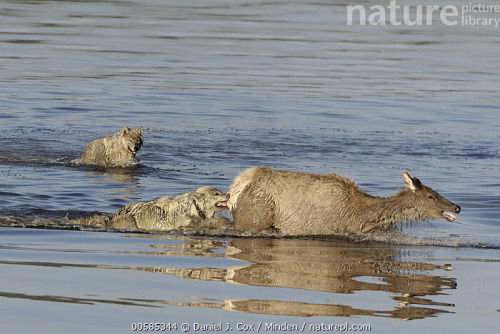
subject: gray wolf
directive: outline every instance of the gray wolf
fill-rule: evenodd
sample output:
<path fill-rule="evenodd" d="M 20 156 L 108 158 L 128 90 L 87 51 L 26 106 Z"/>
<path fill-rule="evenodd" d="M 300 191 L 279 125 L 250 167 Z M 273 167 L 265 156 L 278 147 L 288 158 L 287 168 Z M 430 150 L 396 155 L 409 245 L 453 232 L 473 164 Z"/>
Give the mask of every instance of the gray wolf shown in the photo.
<path fill-rule="evenodd" d="M 182 227 L 216 227 L 225 224 L 224 217 L 216 217 L 224 219 L 218 220 L 213 220 L 216 213 L 227 208 L 227 202 L 230 197 L 219 190 L 209 186 L 199 187 L 195 192 L 190 192 L 173 197 L 164 196 L 148 202 L 140 202 L 128 205 L 122 208 L 113 215 L 109 215 L 95 216 L 83 219 L 71 220 L 70 222 L 79 224 L 109 227 L 120 229 L 138 229 L 150 231 L 167 231 L 181 228 Z"/>
<path fill-rule="evenodd" d="M 143 145 L 143 126 L 133 130 L 124 125 L 120 133 L 107 137 L 94 140 L 87 146 L 79 162 L 84 163 L 124 164 L 133 163 L 137 162 L 136 154 Z"/>

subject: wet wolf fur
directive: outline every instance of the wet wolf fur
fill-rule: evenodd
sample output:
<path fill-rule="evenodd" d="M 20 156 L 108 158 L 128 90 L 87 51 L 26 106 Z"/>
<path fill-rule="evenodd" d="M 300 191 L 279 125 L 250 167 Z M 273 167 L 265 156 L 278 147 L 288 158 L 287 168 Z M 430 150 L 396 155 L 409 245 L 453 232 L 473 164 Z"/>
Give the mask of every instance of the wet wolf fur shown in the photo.
<path fill-rule="evenodd" d="M 401 191 L 394 196 L 385 198 L 372 196 L 363 191 L 352 181 L 342 176 L 334 174 L 322 175 L 276 170 L 266 167 L 256 167 L 246 170 L 236 177 L 228 193 L 230 197 L 229 206 L 234 218 L 236 228 L 242 230 L 255 229 L 259 231 L 271 228 L 276 229 L 287 235 L 322 235 L 336 233 L 361 233 L 379 229 L 386 229 L 396 222 L 445 218 L 450 221 L 456 219 L 455 213 L 460 213 L 460 207 L 447 200 L 430 188 L 425 186 L 416 178 L 404 171 L 404 179 L 407 189 Z"/>
<path fill-rule="evenodd" d="M 220 211 L 227 208 L 227 203 L 229 196 L 214 188 L 209 186 L 199 188 L 194 192 L 190 192 L 174 197 L 161 197 L 149 202 L 139 202 L 125 206 L 113 215 L 109 215 L 95 216 L 82 219 L 72 220 L 69 222 L 85 225 L 91 225 L 116 228 L 119 229 L 140 229 L 150 231 L 166 231 L 180 228 L 181 227 L 218 227 L 229 224 L 229 221 L 223 217 L 214 218 L 215 214 Z"/>
<path fill-rule="evenodd" d="M 81 158 L 81 161 L 87 163 L 111 163 L 136 162 L 136 154 L 143 145 L 143 126 L 133 130 L 124 125 L 120 133 L 107 137 L 94 140 L 87 146 Z"/>

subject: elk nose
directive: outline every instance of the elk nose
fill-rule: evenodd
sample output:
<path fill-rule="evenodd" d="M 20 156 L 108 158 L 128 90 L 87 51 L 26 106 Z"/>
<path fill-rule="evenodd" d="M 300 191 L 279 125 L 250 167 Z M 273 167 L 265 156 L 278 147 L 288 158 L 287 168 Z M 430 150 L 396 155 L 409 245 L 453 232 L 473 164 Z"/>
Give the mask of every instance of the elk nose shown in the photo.
<path fill-rule="evenodd" d="M 461 212 L 461 207 L 457 205 L 455 205 L 454 208 L 454 210 L 457 214 Z"/>

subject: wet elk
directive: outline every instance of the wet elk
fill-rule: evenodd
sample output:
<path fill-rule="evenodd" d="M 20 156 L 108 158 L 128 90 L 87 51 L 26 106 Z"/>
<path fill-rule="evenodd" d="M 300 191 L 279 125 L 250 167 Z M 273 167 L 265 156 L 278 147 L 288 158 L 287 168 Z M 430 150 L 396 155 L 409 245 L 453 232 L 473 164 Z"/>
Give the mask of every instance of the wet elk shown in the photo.
<path fill-rule="evenodd" d="M 441 196 L 435 191 L 421 183 L 416 177 L 412 177 L 405 171 L 403 176 L 407 188 L 390 197 L 374 197 L 361 190 L 352 180 L 336 174 L 321 175 L 277 170 L 266 167 L 255 167 L 245 171 L 236 177 L 229 191 L 230 198 L 229 203 L 235 222 L 235 227 L 244 230 L 254 229 L 259 231 L 267 229 L 275 229 L 286 235 L 323 235 L 335 233 L 363 233 L 378 229 L 386 229 L 396 222 L 444 218 L 451 222 L 457 218 L 456 214 L 460 213 L 460 207 Z"/>

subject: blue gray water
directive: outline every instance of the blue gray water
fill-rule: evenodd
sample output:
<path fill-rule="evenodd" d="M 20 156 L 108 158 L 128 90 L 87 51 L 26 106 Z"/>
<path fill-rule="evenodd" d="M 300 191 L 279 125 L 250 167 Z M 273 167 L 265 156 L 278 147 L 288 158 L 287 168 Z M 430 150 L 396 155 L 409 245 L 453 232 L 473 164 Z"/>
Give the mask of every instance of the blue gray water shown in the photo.
<path fill-rule="evenodd" d="M 371 324 L 373 333 L 419 332 L 424 329 L 492 332 L 498 323 L 500 240 L 500 114 L 499 101 L 500 77 L 498 31 L 492 27 L 448 27 L 438 23 L 423 27 L 346 25 L 346 2 L 342 1 L 126 1 L 0 1 L 0 300 L 0 331 L 5 333 L 132 332 L 132 323 L 161 323 L 190 324 L 230 323 L 236 333 L 238 323 L 253 325 L 288 322 L 309 331 L 312 324 Z M 322 173 L 336 172 L 350 177 L 372 195 L 389 196 L 403 186 L 402 172 L 406 170 L 463 208 L 457 222 L 441 220 L 401 227 L 397 234 L 369 236 L 363 239 L 281 239 L 83 231 L 73 226 L 43 224 L 45 219 L 59 219 L 101 212 L 111 213 L 128 204 L 181 193 L 209 184 L 226 192 L 234 177 L 246 168 L 261 165 L 298 171 Z M 145 127 L 145 143 L 138 155 L 142 162 L 137 168 L 100 169 L 70 164 L 92 140 L 118 132 L 124 125 Z"/>

